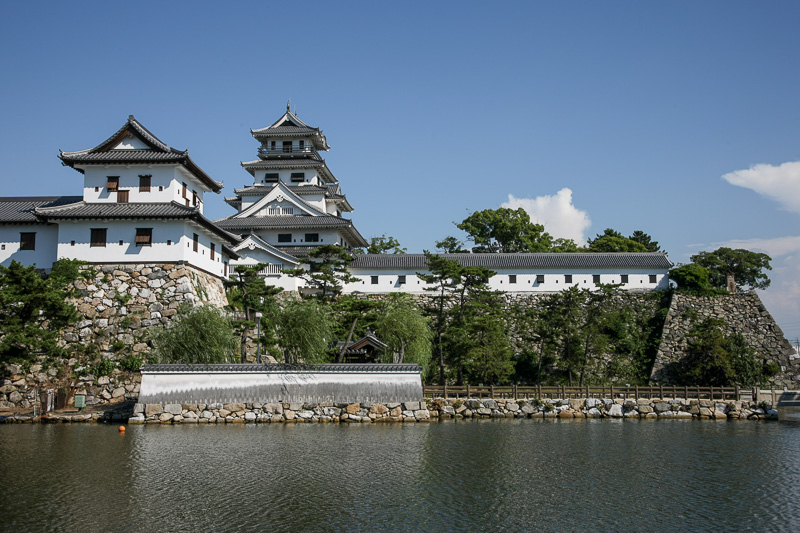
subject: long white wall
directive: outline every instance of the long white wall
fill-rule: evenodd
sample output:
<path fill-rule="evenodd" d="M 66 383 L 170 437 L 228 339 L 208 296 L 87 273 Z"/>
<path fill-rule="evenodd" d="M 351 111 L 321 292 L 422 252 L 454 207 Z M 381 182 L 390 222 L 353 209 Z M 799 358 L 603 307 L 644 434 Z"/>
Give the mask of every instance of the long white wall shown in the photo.
<path fill-rule="evenodd" d="M 58 227 L 54 225 L 32 224 L 30 225 L 0 225 L 0 265 L 8 267 L 14 260 L 25 266 L 35 265 L 40 268 L 49 270 L 56 259 L 57 249 Z M 35 250 L 20 250 L 22 232 L 35 232 Z"/>

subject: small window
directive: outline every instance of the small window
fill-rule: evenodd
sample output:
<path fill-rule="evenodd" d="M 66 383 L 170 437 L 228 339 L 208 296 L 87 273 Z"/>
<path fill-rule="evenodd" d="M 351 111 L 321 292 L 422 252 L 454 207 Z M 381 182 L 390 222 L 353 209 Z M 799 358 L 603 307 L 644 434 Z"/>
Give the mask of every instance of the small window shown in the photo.
<path fill-rule="evenodd" d="M 375 275 L 374 275 L 372 276 L 371 277 L 371 284 L 375 285 L 379 283 L 379 276 Z"/>
<path fill-rule="evenodd" d="M 305 173 L 303 172 L 295 172 L 291 173 L 291 181 L 294 182 L 303 182 L 305 178 Z"/>
<path fill-rule="evenodd" d="M 271 141 L 270 144 L 270 148 L 273 152 L 276 148 L 276 141 Z"/>
<path fill-rule="evenodd" d="M 90 247 L 105 247 L 107 240 L 107 228 L 91 228 L 90 241 Z"/>
<path fill-rule="evenodd" d="M 283 141 L 282 145 L 283 149 L 283 152 L 287 153 L 291 153 L 292 151 L 292 141 Z"/>
<path fill-rule="evenodd" d="M 20 232 L 20 250 L 35 250 L 35 242 L 36 232 Z"/>
<path fill-rule="evenodd" d="M 227 277 L 228 275 L 228 261 L 224 262 L 224 276 Z"/>
<path fill-rule="evenodd" d="M 600 275 L 594 275 L 592 276 L 593 282 L 596 285 L 600 284 Z"/>
<path fill-rule="evenodd" d="M 516 284 L 517 282 L 517 275 L 510 275 L 509 274 L 508 279 L 509 284 Z"/>
<path fill-rule="evenodd" d="M 215 243 L 210 243 L 210 259 L 213 260 L 215 259 Z"/>
<path fill-rule="evenodd" d="M 163 186 L 159 186 L 159 191 L 163 191 L 164 189 L 164 187 Z"/>
<path fill-rule="evenodd" d="M 117 193 L 117 203 L 128 203 L 129 201 L 129 191 L 127 190 L 119 190 Z"/>
<path fill-rule="evenodd" d="M 657 275 L 652 274 L 650 275 L 649 276 L 649 282 L 652 284 L 656 284 L 657 282 Z"/>
<path fill-rule="evenodd" d="M 75 246 L 76 242 L 75 240 L 71 240 L 70 244 L 71 246 Z"/>
<path fill-rule="evenodd" d="M 197 191 L 192 191 L 192 205 L 196 207 L 197 206 L 199 202 L 199 198 L 197 193 L 195 192 Z"/>
<path fill-rule="evenodd" d="M 137 247 L 142 246 L 152 246 L 152 228 L 136 228 L 135 244 Z"/>
<path fill-rule="evenodd" d="M 166 244 L 168 245 L 172 245 L 172 240 L 170 239 L 168 239 Z"/>
<path fill-rule="evenodd" d="M 185 200 L 187 197 L 187 185 L 184 181 L 184 183 L 182 183 L 182 196 Z"/>
<path fill-rule="evenodd" d="M 292 235 L 290 234 L 278 234 L 278 242 L 281 243 L 291 243 L 292 241 Z"/>
<path fill-rule="evenodd" d="M 139 192 L 150 192 L 151 188 L 151 175 L 139 175 Z"/>
<path fill-rule="evenodd" d="M 305 234 L 305 242 L 319 242 L 319 234 L 317 233 L 309 233 Z"/>
<path fill-rule="evenodd" d="M 573 281 L 573 276 L 571 275 L 564 275 L 564 279 L 565 283 L 572 283 Z"/>
<path fill-rule="evenodd" d="M 402 275 L 398 276 L 398 284 L 406 284 L 406 277 L 405 275 Z"/>
<path fill-rule="evenodd" d="M 543 274 L 540 274 L 536 275 L 536 282 L 537 284 L 541 284 L 545 282 L 545 277 Z"/>
<path fill-rule="evenodd" d="M 107 189 L 109 192 L 113 192 L 118 191 L 119 187 L 119 176 L 108 176 L 107 179 Z"/>
<path fill-rule="evenodd" d="M 197 233 L 193 234 L 193 251 L 196 252 L 198 251 L 199 245 L 199 237 Z"/>
<path fill-rule="evenodd" d="M 278 182 L 279 180 L 279 173 L 266 173 L 264 179 L 265 183 L 269 183 Z"/>
<path fill-rule="evenodd" d="M 95 187 L 95 192 L 99 192 L 100 188 L 101 187 Z"/>
<path fill-rule="evenodd" d="M 625 274 L 622 274 L 620 277 L 620 283 L 623 284 L 627 284 L 629 281 L 629 276 Z"/>
<path fill-rule="evenodd" d="M 304 151 L 304 140 L 299 140 L 299 151 Z"/>

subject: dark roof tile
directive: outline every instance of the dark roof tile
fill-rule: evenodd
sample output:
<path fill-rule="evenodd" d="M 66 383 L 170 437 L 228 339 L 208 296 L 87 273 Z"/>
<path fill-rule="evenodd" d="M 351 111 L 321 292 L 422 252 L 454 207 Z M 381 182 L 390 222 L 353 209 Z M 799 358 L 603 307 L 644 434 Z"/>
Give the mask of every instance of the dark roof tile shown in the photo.
<path fill-rule="evenodd" d="M 456 261 L 463 266 L 480 266 L 493 269 L 515 268 L 564 269 L 597 269 L 620 268 L 667 269 L 673 266 L 665 254 L 661 253 L 515 253 L 488 254 L 436 254 L 442 257 Z M 356 269 L 382 268 L 393 269 L 427 270 L 427 261 L 424 254 L 361 254 L 356 256 L 349 268 Z"/>

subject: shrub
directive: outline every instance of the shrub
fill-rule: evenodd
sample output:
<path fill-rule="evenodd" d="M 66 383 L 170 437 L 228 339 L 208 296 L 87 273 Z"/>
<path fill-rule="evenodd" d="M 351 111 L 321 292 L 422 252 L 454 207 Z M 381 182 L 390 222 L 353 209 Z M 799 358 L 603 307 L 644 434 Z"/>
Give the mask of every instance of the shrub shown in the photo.
<path fill-rule="evenodd" d="M 142 366 L 144 362 L 144 358 L 137 356 L 133 355 L 129 355 L 129 356 L 119 361 L 119 366 L 121 370 L 128 372 L 138 372 Z"/>
<path fill-rule="evenodd" d="M 115 362 L 110 360 L 104 360 L 91 367 L 91 373 L 97 376 L 102 376 L 111 374 L 116 367 L 117 366 Z"/>
<path fill-rule="evenodd" d="M 160 363 L 205 364 L 231 363 L 236 362 L 236 352 L 238 341 L 231 320 L 218 309 L 206 306 L 193 308 L 181 307 L 171 327 L 156 329 L 151 336 L 155 349 L 156 360 Z"/>

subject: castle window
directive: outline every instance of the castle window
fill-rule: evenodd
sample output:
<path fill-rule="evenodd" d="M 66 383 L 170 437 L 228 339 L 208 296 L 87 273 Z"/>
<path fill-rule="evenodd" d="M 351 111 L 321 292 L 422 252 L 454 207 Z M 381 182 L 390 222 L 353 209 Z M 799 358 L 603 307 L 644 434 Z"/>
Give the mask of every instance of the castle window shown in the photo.
<path fill-rule="evenodd" d="M 211 242 L 213 243 L 210 243 L 210 259 L 213 260 L 215 259 L 215 243 Z"/>
<path fill-rule="evenodd" d="M 403 285 L 401 284 L 406 284 L 406 277 L 405 275 L 402 275 L 398 276 L 398 284 Z"/>
<path fill-rule="evenodd" d="M 299 151 L 304 151 L 304 140 L 299 140 Z"/>
<path fill-rule="evenodd" d="M 196 207 L 198 204 L 198 196 L 196 192 L 197 191 L 192 191 L 192 205 Z"/>
<path fill-rule="evenodd" d="M 305 242 L 319 242 L 319 234 L 317 233 L 309 233 L 305 234 Z"/>
<path fill-rule="evenodd" d="M 622 274 L 620 277 L 620 283 L 623 284 L 627 284 L 629 281 L 629 276 L 626 274 Z"/>
<path fill-rule="evenodd" d="M 152 228 L 136 228 L 135 244 L 137 247 L 142 246 L 152 246 Z"/>
<path fill-rule="evenodd" d="M 545 276 L 542 274 L 538 274 L 536 277 L 536 283 L 539 284 L 544 283 L 545 281 Z"/>
<path fill-rule="evenodd" d="M 129 191 L 127 190 L 120 190 L 118 191 L 117 192 L 117 203 L 128 203 L 129 199 Z"/>
<path fill-rule="evenodd" d="M 379 283 L 379 276 L 375 275 L 374 275 L 372 276 L 371 277 L 371 284 L 375 285 Z"/>
<path fill-rule="evenodd" d="M 564 279 L 565 283 L 571 283 L 573 282 L 572 275 L 564 275 Z"/>
<path fill-rule="evenodd" d="M 650 275 L 649 276 L 649 282 L 653 284 L 657 283 L 657 275 L 652 274 Z"/>
<path fill-rule="evenodd" d="M 193 236 L 193 251 L 196 252 L 198 251 L 199 245 L 199 238 L 198 234 L 194 233 Z"/>
<path fill-rule="evenodd" d="M 36 232 L 20 232 L 20 250 L 35 250 L 35 240 Z"/>
<path fill-rule="evenodd" d="M 185 200 L 187 197 L 187 185 L 184 181 L 184 183 L 182 183 L 182 196 Z"/>
<path fill-rule="evenodd" d="M 107 189 L 109 192 L 113 192 L 118 191 L 119 187 L 119 176 L 108 176 L 107 179 Z"/>
<path fill-rule="evenodd" d="M 264 179 L 265 183 L 269 183 L 278 182 L 279 180 L 279 173 L 266 173 Z"/>
<path fill-rule="evenodd" d="M 303 182 L 305 178 L 305 173 L 303 172 L 295 172 L 291 173 L 291 181 L 294 182 Z"/>
<path fill-rule="evenodd" d="M 601 283 L 600 276 L 601 275 L 592 275 L 593 282 L 596 286 L 597 285 Z"/>
<path fill-rule="evenodd" d="M 150 192 L 151 186 L 151 175 L 139 175 L 139 192 Z"/>
<path fill-rule="evenodd" d="M 517 276 L 512 274 L 508 276 L 508 280 L 509 284 L 516 284 L 517 282 Z"/>
<path fill-rule="evenodd" d="M 290 243 L 292 242 L 292 238 L 291 234 L 278 234 L 278 242 L 281 243 Z"/>
<path fill-rule="evenodd" d="M 91 228 L 90 232 L 90 247 L 105 247 L 107 240 L 107 228 Z"/>
<path fill-rule="evenodd" d="M 283 141 L 282 145 L 283 149 L 283 152 L 287 153 L 291 153 L 292 151 L 292 141 Z"/>

